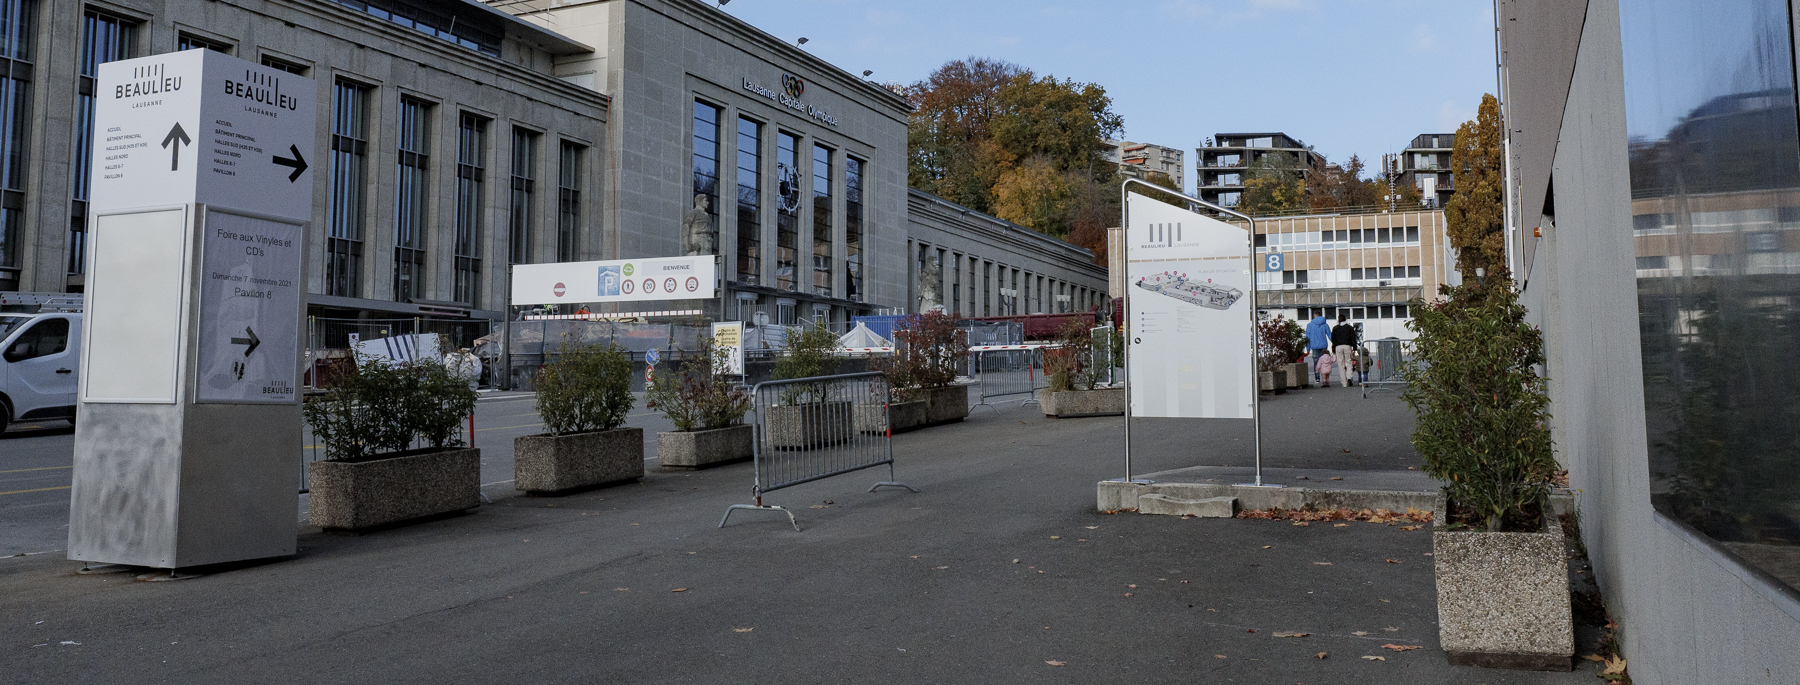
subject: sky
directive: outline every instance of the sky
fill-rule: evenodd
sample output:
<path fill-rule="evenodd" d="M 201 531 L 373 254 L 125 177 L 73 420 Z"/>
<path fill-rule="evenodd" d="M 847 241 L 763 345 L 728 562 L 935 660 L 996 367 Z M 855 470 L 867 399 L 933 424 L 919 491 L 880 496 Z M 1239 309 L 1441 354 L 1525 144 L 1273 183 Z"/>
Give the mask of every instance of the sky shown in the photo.
<path fill-rule="evenodd" d="M 1416 134 L 1450 132 L 1473 116 L 1483 94 L 1495 91 L 1492 4 L 1485 0 L 732 0 L 723 10 L 789 42 L 806 36 L 805 50 L 855 74 L 873 69 L 875 81 L 914 83 L 948 61 L 973 56 L 1010 61 L 1039 73 L 1103 85 L 1125 123 L 1125 139 L 1185 149 L 1189 190 L 1192 186 L 1194 147 L 1218 132 L 1280 131 L 1296 137 L 1338 163 L 1355 153 L 1367 161 L 1403 149 Z"/>

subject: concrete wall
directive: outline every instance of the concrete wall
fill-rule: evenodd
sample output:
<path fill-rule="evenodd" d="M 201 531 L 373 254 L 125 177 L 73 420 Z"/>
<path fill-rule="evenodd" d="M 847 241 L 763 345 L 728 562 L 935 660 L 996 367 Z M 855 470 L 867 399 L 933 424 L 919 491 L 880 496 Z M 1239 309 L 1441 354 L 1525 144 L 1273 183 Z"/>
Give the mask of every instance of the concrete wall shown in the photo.
<path fill-rule="evenodd" d="M 1082 311 L 1101 303 L 1108 292 L 1108 269 L 1092 263 L 1090 251 L 1012 223 L 974 211 L 921 191 L 911 190 L 907 212 L 907 259 L 898 267 L 911 273 L 906 312 L 918 313 L 918 248 L 924 245 L 936 259 L 936 250 L 944 250 L 940 292 L 947 312 L 969 316 L 998 316 L 1009 313 L 1003 309 L 999 289 L 1011 286 L 1011 271 L 1020 270 L 1021 292 L 1028 276 L 1036 287 L 1038 277 L 1046 279 L 1042 310 L 1034 293 L 1029 311 L 1021 298 L 1018 314 L 1055 312 L 1057 284 L 1072 290 L 1070 311 Z M 959 257 L 962 270 L 960 311 L 952 293 L 957 280 L 951 273 Z M 991 263 L 994 275 L 991 283 L 984 277 Z M 1004 286 L 999 281 L 1002 270 L 1009 276 Z M 968 272 L 974 266 L 973 278 Z"/>
<path fill-rule="evenodd" d="M 1546 169 L 1546 176 L 1517 179 L 1525 187 L 1554 187 L 1556 210 L 1533 256 L 1524 296 L 1533 318 L 1545 330 L 1557 452 L 1579 497 L 1584 536 L 1611 613 L 1623 624 L 1624 649 L 1634 681 L 1645 685 L 1701 683 L 1793 683 L 1800 669 L 1800 605 L 1790 593 L 1725 557 L 1709 542 L 1651 509 L 1625 129 L 1625 112 L 1617 0 L 1590 0 L 1554 145 L 1534 146 L 1550 158 L 1524 160 L 1514 169 L 1525 175 Z M 1532 78 L 1511 78 L 1514 102 L 1560 97 L 1555 79 L 1535 79 L 1550 90 L 1539 93 Z M 1554 67 L 1514 61 L 1510 69 Z"/>

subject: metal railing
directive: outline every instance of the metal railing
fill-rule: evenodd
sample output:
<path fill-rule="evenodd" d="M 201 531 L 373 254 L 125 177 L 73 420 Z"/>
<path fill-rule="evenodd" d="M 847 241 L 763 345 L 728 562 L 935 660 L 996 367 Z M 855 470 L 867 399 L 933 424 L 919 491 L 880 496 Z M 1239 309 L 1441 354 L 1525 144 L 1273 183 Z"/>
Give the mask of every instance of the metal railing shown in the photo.
<path fill-rule="evenodd" d="M 990 400 L 1025 394 L 1021 407 L 1037 403 L 1036 391 L 1046 386 L 1041 345 L 1022 345 L 1012 349 L 980 349 L 971 351 L 980 399 L 975 407 L 985 406 L 994 411 L 999 411 Z"/>
<path fill-rule="evenodd" d="M 731 504 L 718 526 L 723 529 L 733 511 L 744 510 L 785 512 L 796 531 L 801 530 L 793 513 L 784 507 L 763 504 L 763 496 L 771 491 L 886 464 L 889 469 L 889 480 L 875 482 L 870 493 L 884 486 L 903 487 L 915 493 L 919 490 L 895 480 L 888 407 L 892 396 L 885 376 L 878 372 L 860 373 L 762 382 L 752 389 L 754 440 L 754 504 Z"/>
<path fill-rule="evenodd" d="M 298 494 L 308 494 L 310 490 L 309 470 L 308 465 L 313 462 L 329 459 L 329 455 L 322 440 L 315 436 L 310 426 L 303 422 L 301 427 L 302 431 L 302 458 L 299 468 Z M 472 413 L 464 419 L 467 432 L 462 436 L 469 447 L 474 447 L 474 417 Z M 415 438 L 409 448 L 415 449 L 428 446 L 421 439 Z M 484 500 L 488 499 L 484 492 L 482 496 Z"/>
<path fill-rule="evenodd" d="M 1387 338 L 1368 341 L 1374 347 L 1369 368 L 1363 370 L 1367 375 L 1362 384 L 1363 389 L 1362 396 L 1366 399 L 1371 393 L 1383 391 L 1396 392 L 1407 384 L 1407 380 L 1403 373 L 1403 366 L 1409 355 L 1408 345 L 1409 341 L 1396 338 Z"/>

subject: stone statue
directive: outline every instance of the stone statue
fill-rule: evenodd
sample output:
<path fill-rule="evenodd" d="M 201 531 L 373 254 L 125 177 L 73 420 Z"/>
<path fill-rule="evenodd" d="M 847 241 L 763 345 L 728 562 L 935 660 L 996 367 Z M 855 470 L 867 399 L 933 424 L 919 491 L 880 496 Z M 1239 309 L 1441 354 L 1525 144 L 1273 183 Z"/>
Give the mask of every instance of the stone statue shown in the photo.
<path fill-rule="evenodd" d="M 919 311 L 924 313 L 942 307 L 942 273 L 941 266 L 934 259 L 927 259 L 925 264 L 918 276 L 918 291 L 920 300 Z"/>
<path fill-rule="evenodd" d="M 683 253 L 688 256 L 699 255 L 711 255 L 716 253 L 716 239 L 712 229 L 711 217 L 709 211 L 710 198 L 704 194 L 696 194 L 693 208 L 687 211 L 683 220 L 684 231 L 682 242 Z"/>

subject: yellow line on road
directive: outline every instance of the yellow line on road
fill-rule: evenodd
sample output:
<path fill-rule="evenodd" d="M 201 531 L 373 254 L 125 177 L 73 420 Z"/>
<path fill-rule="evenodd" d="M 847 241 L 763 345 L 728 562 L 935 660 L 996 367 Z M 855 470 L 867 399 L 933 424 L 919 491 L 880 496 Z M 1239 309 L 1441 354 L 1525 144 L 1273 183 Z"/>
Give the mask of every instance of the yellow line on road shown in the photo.
<path fill-rule="evenodd" d="M 58 466 L 56 467 L 45 467 L 21 469 L 9 470 L 0 471 L 0 473 L 14 473 L 35 471 L 48 470 L 69 469 L 73 466 Z"/>
<path fill-rule="evenodd" d="M 0 492 L 0 495 L 5 495 L 62 490 L 67 490 L 71 488 L 71 486 L 62 486 L 58 487 L 31 489 L 4 492 Z"/>

